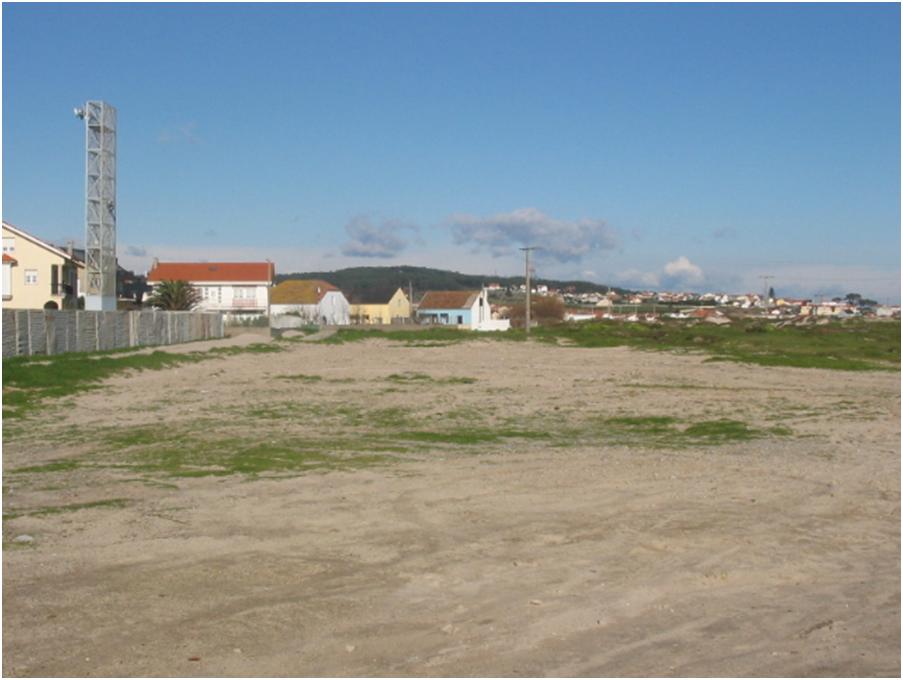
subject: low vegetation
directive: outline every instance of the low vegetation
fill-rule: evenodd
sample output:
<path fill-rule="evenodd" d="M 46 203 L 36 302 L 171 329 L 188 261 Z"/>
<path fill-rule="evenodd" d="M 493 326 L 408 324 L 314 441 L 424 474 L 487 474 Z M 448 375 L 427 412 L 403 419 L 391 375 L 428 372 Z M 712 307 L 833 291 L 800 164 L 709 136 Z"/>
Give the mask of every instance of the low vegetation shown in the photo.
<path fill-rule="evenodd" d="M 556 448 L 608 446 L 612 445 L 660 449 L 677 449 L 693 446 L 712 446 L 792 434 L 786 427 L 754 427 L 742 421 L 723 419 L 683 421 L 670 416 L 606 416 L 587 414 L 574 421 L 537 413 L 528 419 L 499 416 L 473 408 L 451 408 L 432 416 L 399 406 L 371 408 L 356 404 L 300 403 L 285 399 L 264 403 L 250 410 L 239 406 L 243 420 L 233 430 L 230 417 L 216 422 L 202 416 L 163 427 L 151 425 L 94 430 L 69 428 L 70 441 L 91 441 L 90 450 L 77 456 L 8 470 L 10 480 L 39 477 L 57 480 L 71 474 L 86 475 L 103 470 L 117 472 L 128 480 L 155 484 L 169 478 L 241 475 L 248 477 L 295 475 L 317 470 L 342 470 L 390 464 L 402 457 L 423 457 L 446 452 L 490 454 L 504 448 L 530 446 L 532 441 Z"/>
<path fill-rule="evenodd" d="M 116 353 L 98 353 L 94 354 L 74 353 L 46 356 L 17 357 L 3 360 L 3 414 L 5 418 L 24 415 L 36 408 L 43 399 L 71 396 L 81 392 L 98 388 L 102 381 L 116 374 L 131 370 L 158 370 L 201 360 L 200 354 L 178 354 L 155 351 L 147 354 L 131 354 L 119 357 Z"/>
<path fill-rule="evenodd" d="M 476 382 L 476 378 L 464 377 L 451 377 L 437 378 L 423 373 L 411 372 L 405 373 L 393 373 L 386 377 L 387 381 L 399 383 L 422 383 L 445 384 L 472 384 Z"/>
<path fill-rule="evenodd" d="M 824 325 L 790 326 L 781 327 L 758 320 L 746 320 L 724 325 L 702 323 L 692 324 L 676 321 L 653 325 L 636 323 L 596 322 L 563 325 L 536 329 L 535 336 L 540 340 L 557 343 L 563 340 L 572 345 L 586 348 L 627 346 L 650 350 L 699 351 L 709 354 L 712 361 L 730 361 L 770 366 L 856 370 L 900 370 L 900 322 L 835 321 Z"/>
<path fill-rule="evenodd" d="M 422 346 L 429 344 L 436 346 L 442 346 L 454 343 L 470 341 L 481 338 L 492 339 L 512 339 L 512 335 L 495 333 L 489 334 L 477 334 L 452 327 L 438 327 L 387 330 L 372 328 L 352 327 L 340 328 L 331 336 L 320 341 L 324 344 L 340 344 L 365 340 L 381 339 L 403 343 L 412 346 Z"/>
<path fill-rule="evenodd" d="M 124 507 L 130 503 L 129 499 L 121 498 L 115 498 L 91 502 L 87 502 L 56 506 L 49 506 L 37 508 L 25 509 L 12 512 L 3 512 L 3 520 L 9 520 L 24 516 L 30 517 L 52 515 L 73 512 L 86 509 L 99 508 L 119 508 Z"/>
<path fill-rule="evenodd" d="M 644 417 L 617 417 L 605 419 L 600 426 L 600 438 L 616 443 L 661 448 L 681 448 L 689 446 L 713 446 L 773 436 L 787 436 L 793 433 L 788 428 L 781 426 L 769 428 L 755 428 L 741 421 L 730 419 L 716 419 L 684 423 L 673 417 L 667 416 L 648 416 Z"/>
<path fill-rule="evenodd" d="M 608 321 L 556 324 L 533 329 L 532 336 L 538 341 L 584 348 L 627 347 L 656 351 L 702 352 L 709 355 L 711 361 L 730 361 L 768 366 L 849 370 L 900 370 L 900 322 L 833 321 L 825 325 L 781 326 L 759 320 L 745 320 L 723 325 L 669 321 L 659 324 L 627 323 Z M 505 332 L 479 333 L 451 328 L 431 328 L 423 330 L 389 330 L 348 328 L 339 330 L 325 343 L 341 343 L 375 339 L 398 341 L 410 346 L 444 346 L 452 343 L 480 340 L 524 341 L 525 331 L 513 329 Z"/>
<path fill-rule="evenodd" d="M 216 358 L 248 353 L 271 353 L 283 351 L 281 346 L 269 343 L 256 343 L 251 345 L 216 348 L 208 351 L 177 354 L 158 350 L 147 353 L 137 353 L 127 350 L 91 353 L 69 353 L 49 356 L 39 355 L 3 359 L 3 417 L 14 418 L 33 413 L 45 399 L 72 396 L 82 392 L 97 389 L 105 379 L 128 371 L 159 370 Z"/>

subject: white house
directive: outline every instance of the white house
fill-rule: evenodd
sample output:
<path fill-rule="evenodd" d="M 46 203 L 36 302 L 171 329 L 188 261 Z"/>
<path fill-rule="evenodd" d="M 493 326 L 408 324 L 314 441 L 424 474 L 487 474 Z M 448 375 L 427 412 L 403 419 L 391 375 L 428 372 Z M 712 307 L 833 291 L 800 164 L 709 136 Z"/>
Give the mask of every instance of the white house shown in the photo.
<path fill-rule="evenodd" d="M 147 275 L 147 283 L 153 287 L 166 280 L 185 280 L 200 291 L 201 300 L 195 309 L 245 315 L 268 314 L 269 294 L 275 274 L 273 262 L 220 263 L 216 262 L 162 263 L 155 260 L 152 269 Z"/>
<path fill-rule="evenodd" d="M 481 331 L 507 330 L 510 326 L 510 320 L 493 319 L 486 288 L 481 290 L 459 291 L 428 291 L 418 305 L 417 315 L 422 323 L 454 326 Z"/>
<path fill-rule="evenodd" d="M 350 325 L 350 305 L 344 294 L 337 288 L 328 282 L 320 280 L 288 280 L 278 284 L 272 289 L 270 311 L 273 316 L 289 314 L 297 315 L 307 322 L 324 325 Z"/>

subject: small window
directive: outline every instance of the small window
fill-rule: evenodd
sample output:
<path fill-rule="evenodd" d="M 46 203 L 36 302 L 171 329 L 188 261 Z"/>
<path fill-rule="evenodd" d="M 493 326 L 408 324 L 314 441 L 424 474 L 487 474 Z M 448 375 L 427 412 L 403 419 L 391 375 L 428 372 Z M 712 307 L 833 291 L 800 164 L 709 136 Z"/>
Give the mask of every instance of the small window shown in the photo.
<path fill-rule="evenodd" d="M 2 252 L 4 253 L 11 254 L 15 252 L 15 239 L 11 237 L 4 237 L 2 244 Z"/>
<path fill-rule="evenodd" d="M 38 285 L 38 271 L 35 269 L 27 269 L 24 271 L 25 281 L 25 285 Z"/>

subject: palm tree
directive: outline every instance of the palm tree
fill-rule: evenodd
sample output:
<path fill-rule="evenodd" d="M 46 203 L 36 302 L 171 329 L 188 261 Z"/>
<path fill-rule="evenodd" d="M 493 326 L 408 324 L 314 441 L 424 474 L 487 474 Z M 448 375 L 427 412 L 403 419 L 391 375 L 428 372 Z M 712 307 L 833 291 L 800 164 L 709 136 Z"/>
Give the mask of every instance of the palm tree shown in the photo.
<path fill-rule="evenodd" d="M 164 280 L 157 285 L 146 301 L 149 305 L 165 310 L 174 311 L 191 309 L 200 302 L 201 298 L 200 292 L 185 280 Z"/>

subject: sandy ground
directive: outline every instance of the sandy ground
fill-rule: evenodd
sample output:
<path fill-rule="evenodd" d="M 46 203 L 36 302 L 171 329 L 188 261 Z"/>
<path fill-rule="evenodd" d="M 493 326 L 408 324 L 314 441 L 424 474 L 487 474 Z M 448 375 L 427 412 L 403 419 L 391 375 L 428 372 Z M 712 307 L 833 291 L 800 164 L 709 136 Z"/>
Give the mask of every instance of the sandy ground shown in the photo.
<path fill-rule="evenodd" d="M 12 676 L 900 676 L 900 374 L 856 373 L 704 363 L 702 358 L 616 349 L 593 350 L 485 341 L 451 346 L 411 347 L 380 341 L 334 346 L 296 343 L 280 354 L 245 354 L 165 370 L 118 377 L 27 427 L 4 423 L 4 512 L 127 497 L 126 507 L 94 507 L 66 513 L 24 515 L 4 521 L 3 584 L 3 674 Z M 113 472 L 9 474 L 15 468 L 92 454 L 91 440 L 68 441 L 67 428 L 182 425 L 202 416 L 249 437 L 268 437 L 268 428 L 323 429 L 305 410 L 313 404 L 410 409 L 422 424 L 439 426 L 452 410 L 475 409 L 491 418 L 521 419 L 524 424 L 575 422 L 592 415 L 671 415 L 687 421 L 730 417 L 758 426 L 781 424 L 794 434 L 721 445 L 678 449 L 582 440 L 560 448 L 545 440 L 510 440 L 483 447 L 427 444 L 384 465 L 254 479 L 244 476 L 169 478 L 137 483 Z M 471 384 L 413 384 L 387 388 L 386 375 L 406 371 L 477 379 Z M 298 407 L 285 423 L 242 416 L 242 408 L 275 403 Z M 291 372 L 322 376 L 311 384 L 277 378 Z M 238 345 L 262 339 L 245 335 L 219 343 Z M 35 538 L 29 545 L 11 543 L 21 533 Z"/>

